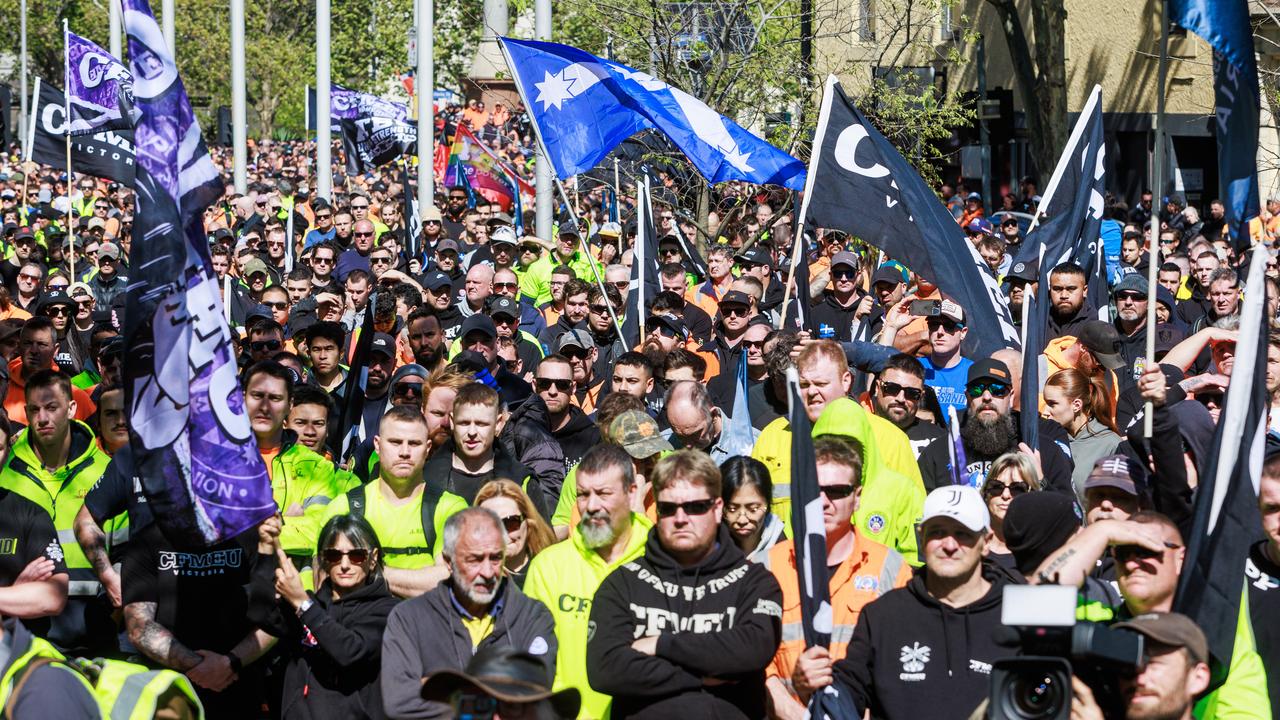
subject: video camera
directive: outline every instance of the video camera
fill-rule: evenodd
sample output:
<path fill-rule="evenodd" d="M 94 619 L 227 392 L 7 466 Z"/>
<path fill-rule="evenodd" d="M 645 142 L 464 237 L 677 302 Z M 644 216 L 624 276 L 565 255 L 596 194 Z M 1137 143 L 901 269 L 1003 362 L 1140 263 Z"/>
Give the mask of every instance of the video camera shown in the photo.
<path fill-rule="evenodd" d="M 1124 702 L 1118 683 L 1119 678 L 1137 673 L 1145 661 L 1144 637 L 1130 631 L 1113 629 L 1098 623 L 1076 620 L 1077 588 L 1057 585 L 1011 585 L 1004 588 L 1001 621 L 1009 632 L 1008 645 L 1019 647 L 1019 656 L 998 660 L 992 667 L 988 717 L 992 720 L 1067 720 L 1071 716 L 1072 676 L 1077 676 L 1090 687 L 1106 717 L 1124 717 Z"/>

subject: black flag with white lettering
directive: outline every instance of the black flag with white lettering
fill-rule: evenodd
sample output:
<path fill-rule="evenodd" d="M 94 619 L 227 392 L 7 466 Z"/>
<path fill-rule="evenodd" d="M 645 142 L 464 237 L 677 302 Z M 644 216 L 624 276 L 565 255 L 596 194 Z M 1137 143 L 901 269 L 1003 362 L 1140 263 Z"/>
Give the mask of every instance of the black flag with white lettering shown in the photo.
<path fill-rule="evenodd" d="M 416 122 L 392 117 L 368 116 L 355 119 L 344 119 L 340 122 L 342 130 L 342 143 L 346 161 L 345 166 L 348 174 L 354 175 L 371 171 L 402 156 L 412 155 L 416 152 L 417 132 Z"/>
<path fill-rule="evenodd" d="M 647 314 L 647 309 L 661 290 L 657 246 L 657 238 L 650 184 L 647 177 L 637 178 L 637 234 L 633 244 L 633 259 L 630 271 L 630 282 L 625 304 L 628 311 L 622 323 L 621 336 L 628 347 L 638 347 L 645 339 L 641 325 Z"/>
<path fill-rule="evenodd" d="M 133 130 L 112 130 L 71 137 L 71 163 L 76 172 L 117 181 L 129 187 L 135 187 L 136 168 L 136 155 Z M 35 162 L 63 168 L 66 163 L 66 115 L 64 94 L 60 89 L 36 77 L 35 107 L 32 115 L 35 119 L 32 137 L 31 159 Z"/>
<path fill-rule="evenodd" d="M 1266 386 L 1268 347 L 1265 278 L 1268 251 L 1258 245 L 1249 268 L 1230 383 L 1206 467 L 1199 475 L 1192 525 L 1173 609 L 1189 616 L 1204 630 L 1210 649 L 1213 686 L 1220 684 L 1231 664 L 1245 579 L 1243 571 L 1250 546 L 1260 537 L 1262 524 L 1257 500 L 1266 442 L 1268 401 Z"/>
<path fill-rule="evenodd" d="M 1014 263 L 1039 262 L 1038 293 L 1031 305 L 1026 328 L 1020 396 L 1023 408 L 1038 408 L 1041 382 L 1038 360 L 1048 341 L 1050 273 L 1057 264 L 1069 261 L 1083 267 L 1088 283 L 1088 301 L 1101 313 L 1107 312 L 1109 297 L 1100 234 L 1105 192 L 1105 152 L 1100 86 L 1095 86 L 1063 151 L 1039 207 L 1044 219 L 1029 234 Z M 1020 421 L 1021 438 L 1033 449 L 1038 449 L 1038 413 L 1023 412 Z"/>
<path fill-rule="evenodd" d="M 907 161 L 847 98 L 835 76 L 828 76 L 809 166 L 802 212 L 806 225 L 845 231 L 885 251 L 892 258 L 903 262 L 964 308 L 969 326 L 965 354 L 984 357 L 999 349 L 1019 346 L 1019 337 L 996 279 L 940 200 Z"/>

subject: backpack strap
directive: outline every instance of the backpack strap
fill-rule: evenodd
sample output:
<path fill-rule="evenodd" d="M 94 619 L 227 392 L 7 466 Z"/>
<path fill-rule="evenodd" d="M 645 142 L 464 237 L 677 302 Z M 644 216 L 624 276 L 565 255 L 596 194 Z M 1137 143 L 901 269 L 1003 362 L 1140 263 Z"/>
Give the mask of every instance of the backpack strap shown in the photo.
<path fill-rule="evenodd" d="M 421 505 L 421 519 L 425 545 L 428 553 L 433 552 L 436 536 L 434 525 L 434 515 L 439 502 L 443 494 L 443 489 L 432 483 L 426 483 L 424 487 Z"/>
<path fill-rule="evenodd" d="M 365 513 L 366 501 L 366 486 L 362 484 L 351 489 L 347 494 L 350 515 L 356 518 L 363 518 Z"/>
<path fill-rule="evenodd" d="M 27 681 L 36 669 L 54 663 L 55 659 L 47 657 L 36 657 L 27 663 L 11 690 L 8 698 L 3 709 L 3 717 L 7 720 L 12 720 L 17 700 Z"/>

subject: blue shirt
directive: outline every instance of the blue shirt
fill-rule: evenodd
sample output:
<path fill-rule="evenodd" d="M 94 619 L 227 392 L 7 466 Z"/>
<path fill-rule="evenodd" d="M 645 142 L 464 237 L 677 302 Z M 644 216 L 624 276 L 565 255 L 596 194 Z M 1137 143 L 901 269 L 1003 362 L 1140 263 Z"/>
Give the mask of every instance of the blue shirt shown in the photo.
<path fill-rule="evenodd" d="M 322 232 L 317 229 L 313 229 L 308 232 L 304 239 L 304 251 L 321 242 L 331 240 L 336 236 L 336 229 L 331 227 L 328 231 Z"/>
<path fill-rule="evenodd" d="M 925 370 L 924 383 L 934 389 L 943 413 L 942 424 L 949 424 L 950 408 L 954 407 L 957 414 L 961 413 L 966 407 L 967 401 L 965 394 L 968 370 L 973 363 L 970 359 L 962 357 L 957 365 L 949 368 L 936 368 L 928 357 L 924 357 L 919 359 Z"/>

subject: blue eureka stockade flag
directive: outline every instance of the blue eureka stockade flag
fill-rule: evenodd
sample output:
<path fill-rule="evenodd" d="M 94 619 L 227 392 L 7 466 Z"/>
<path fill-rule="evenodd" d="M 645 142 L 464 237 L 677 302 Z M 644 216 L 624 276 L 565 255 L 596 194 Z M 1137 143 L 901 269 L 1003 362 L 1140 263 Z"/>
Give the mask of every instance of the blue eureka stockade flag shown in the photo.
<path fill-rule="evenodd" d="M 268 475 L 246 415 L 237 366 L 202 223 L 202 212 L 223 193 L 223 182 L 207 151 L 186 92 L 166 43 L 146 0 L 122 0 L 139 120 L 135 129 L 137 157 L 137 200 L 124 330 L 131 357 L 124 370 L 132 450 L 143 489 L 159 526 L 170 541 L 182 545 L 213 545 L 251 528 L 276 512 Z"/>

